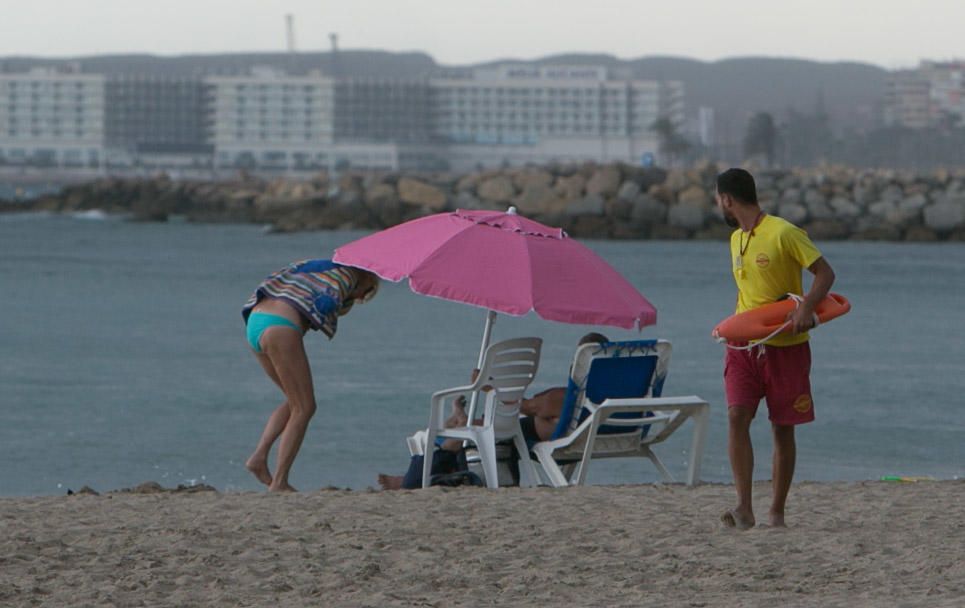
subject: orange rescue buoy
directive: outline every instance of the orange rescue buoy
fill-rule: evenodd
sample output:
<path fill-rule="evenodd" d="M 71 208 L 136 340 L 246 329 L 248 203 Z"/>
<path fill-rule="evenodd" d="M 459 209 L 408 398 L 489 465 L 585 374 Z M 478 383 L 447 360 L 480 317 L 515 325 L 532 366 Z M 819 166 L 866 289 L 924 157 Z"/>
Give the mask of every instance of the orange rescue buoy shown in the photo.
<path fill-rule="evenodd" d="M 712 335 L 721 341 L 738 342 L 747 342 L 769 338 L 776 334 L 789 331 L 790 325 L 786 323 L 788 314 L 799 305 L 793 297 L 730 316 L 714 328 Z M 850 311 L 851 305 L 847 299 L 839 294 L 829 293 L 816 307 L 815 314 L 819 323 L 825 323 Z"/>

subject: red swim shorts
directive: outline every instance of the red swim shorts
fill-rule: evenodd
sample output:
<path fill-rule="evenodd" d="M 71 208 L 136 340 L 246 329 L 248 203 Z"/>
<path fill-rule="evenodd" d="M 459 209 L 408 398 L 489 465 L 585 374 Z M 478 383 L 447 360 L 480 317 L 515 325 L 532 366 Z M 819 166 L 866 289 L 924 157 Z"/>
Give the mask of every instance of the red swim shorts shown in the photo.
<path fill-rule="evenodd" d="M 770 421 L 780 425 L 796 425 L 814 421 L 814 411 L 809 378 L 811 363 L 811 354 L 808 341 L 798 345 L 783 347 L 766 346 L 743 350 L 728 349 L 725 358 L 724 381 L 728 407 L 749 407 L 756 413 L 761 397 L 766 399 Z"/>

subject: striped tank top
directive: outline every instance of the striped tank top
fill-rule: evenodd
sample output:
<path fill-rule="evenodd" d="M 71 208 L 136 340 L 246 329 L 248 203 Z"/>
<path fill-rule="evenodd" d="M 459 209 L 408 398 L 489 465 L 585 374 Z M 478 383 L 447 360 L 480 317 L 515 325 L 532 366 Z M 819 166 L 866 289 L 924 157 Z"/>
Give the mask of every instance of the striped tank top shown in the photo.
<path fill-rule="evenodd" d="M 358 280 L 356 274 L 351 268 L 342 266 L 329 260 L 307 260 L 290 264 L 284 268 L 271 274 L 262 282 L 244 305 L 242 313 L 246 323 L 251 311 L 260 300 L 267 297 L 280 299 L 291 305 L 304 317 L 308 319 L 311 329 L 321 331 L 330 339 L 334 337 L 337 329 L 338 317 L 348 312 L 355 302 L 349 296 L 356 287 Z"/>

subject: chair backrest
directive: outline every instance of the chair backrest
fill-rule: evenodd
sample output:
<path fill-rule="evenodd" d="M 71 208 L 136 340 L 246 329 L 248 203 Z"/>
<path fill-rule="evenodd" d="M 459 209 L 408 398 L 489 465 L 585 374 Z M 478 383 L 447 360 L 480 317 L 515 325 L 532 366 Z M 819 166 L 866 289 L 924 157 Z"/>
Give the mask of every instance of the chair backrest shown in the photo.
<path fill-rule="evenodd" d="M 588 414 L 584 406 L 586 401 L 598 404 L 609 398 L 660 397 L 668 370 L 672 348 L 670 342 L 663 340 L 639 340 L 588 344 L 580 346 L 575 353 L 560 418 L 551 439 L 564 437 L 577 427 Z M 604 434 L 611 432 L 625 433 L 634 431 L 625 427 L 609 427 L 602 425 L 598 432 Z M 644 434 L 647 430 L 642 427 L 637 431 Z"/>
<path fill-rule="evenodd" d="M 477 383 L 482 382 L 482 386 L 492 386 L 486 397 L 484 424 L 492 424 L 497 436 L 510 435 L 515 432 L 520 405 L 525 392 L 535 377 L 538 370 L 542 341 L 539 337 L 506 340 L 489 346 L 484 356 L 484 360 Z"/>

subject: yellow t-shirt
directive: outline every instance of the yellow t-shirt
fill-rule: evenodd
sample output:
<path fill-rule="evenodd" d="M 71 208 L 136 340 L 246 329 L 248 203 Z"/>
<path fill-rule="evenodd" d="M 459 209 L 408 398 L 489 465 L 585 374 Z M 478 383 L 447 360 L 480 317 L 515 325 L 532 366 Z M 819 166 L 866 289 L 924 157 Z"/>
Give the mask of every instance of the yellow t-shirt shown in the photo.
<path fill-rule="evenodd" d="M 802 294 L 802 269 L 809 267 L 822 256 L 804 230 L 776 216 L 766 215 L 750 234 L 738 229 L 732 233 L 730 243 L 733 273 L 738 289 L 737 314 L 773 302 L 786 293 Z M 795 334 L 781 334 L 767 342 L 769 346 L 790 346 L 808 341 L 808 333 Z"/>

